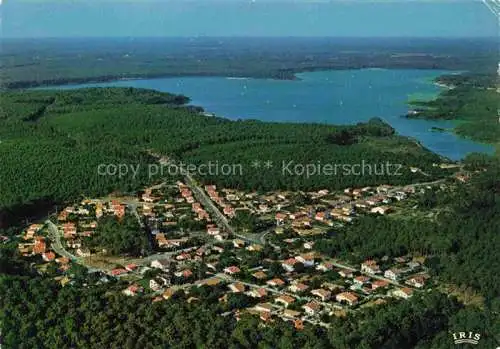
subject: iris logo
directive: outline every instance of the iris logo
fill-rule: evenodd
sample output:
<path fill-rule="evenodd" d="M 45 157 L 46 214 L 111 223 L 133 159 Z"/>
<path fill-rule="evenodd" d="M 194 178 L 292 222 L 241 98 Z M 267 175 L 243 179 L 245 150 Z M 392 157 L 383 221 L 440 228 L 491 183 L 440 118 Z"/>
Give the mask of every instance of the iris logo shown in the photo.
<path fill-rule="evenodd" d="M 479 341 L 481 337 L 482 336 L 478 333 L 470 332 L 471 331 L 467 332 L 461 332 L 453 333 L 453 339 L 455 344 L 464 344 L 464 343 L 476 345 Z"/>

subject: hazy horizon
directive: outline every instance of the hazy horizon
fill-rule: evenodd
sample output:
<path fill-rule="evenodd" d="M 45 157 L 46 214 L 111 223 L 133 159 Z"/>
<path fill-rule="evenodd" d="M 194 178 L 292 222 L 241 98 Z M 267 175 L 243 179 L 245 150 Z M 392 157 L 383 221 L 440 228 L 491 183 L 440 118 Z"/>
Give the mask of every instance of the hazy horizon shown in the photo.
<path fill-rule="evenodd" d="M 2 38 L 89 38 L 106 37 L 110 38 L 133 37 L 137 38 L 178 37 L 182 38 L 203 37 L 325 37 L 368 38 L 493 38 L 498 36 L 498 20 L 480 0 L 458 1 L 444 0 L 428 1 L 359 1 L 253 0 L 214 1 L 208 0 L 174 1 L 105 1 L 101 2 L 80 0 L 53 2 L 26 0 L 17 2 L 7 1 L 0 6 L 0 15 L 2 19 Z"/>

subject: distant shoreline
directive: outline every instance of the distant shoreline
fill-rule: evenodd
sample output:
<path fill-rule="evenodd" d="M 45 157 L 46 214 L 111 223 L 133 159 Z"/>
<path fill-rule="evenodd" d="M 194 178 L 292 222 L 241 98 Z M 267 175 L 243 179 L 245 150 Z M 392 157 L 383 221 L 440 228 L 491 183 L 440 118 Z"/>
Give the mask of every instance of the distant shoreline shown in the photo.
<path fill-rule="evenodd" d="M 297 74 L 322 71 L 337 71 L 360 70 L 405 70 L 409 69 L 434 71 L 444 69 L 432 68 L 410 67 L 370 67 L 318 67 L 270 72 L 266 75 L 249 73 L 251 74 L 242 75 L 213 73 L 209 72 L 205 73 L 162 73 L 150 74 L 112 75 L 108 75 L 93 77 L 69 78 L 35 81 L 24 81 L 6 82 L 0 85 L 0 89 L 7 90 L 13 90 L 37 88 L 47 88 L 60 86 L 64 86 L 122 81 L 170 78 L 195 77 L 219 77 L 237 79 L 265 79 L 289 81 L 300 81 L 301 79 Z M 441 83 L 435 82 L 436 85 Z"/>

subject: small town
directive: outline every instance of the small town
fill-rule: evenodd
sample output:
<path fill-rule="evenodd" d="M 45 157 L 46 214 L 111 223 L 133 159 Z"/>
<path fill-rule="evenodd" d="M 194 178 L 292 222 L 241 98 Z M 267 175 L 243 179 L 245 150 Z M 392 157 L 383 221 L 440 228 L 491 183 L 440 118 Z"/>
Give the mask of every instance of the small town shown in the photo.
<path fill-rule="evenodd" d="M 426 256 L 383 257 L 364 260 L 357 264 L 322 253 L 315 248 L 315 242 L 319 237 L 331 236 L 336 229 L 351 223 L 362 215 L 388 215 L 406 212 L 413 195 L 446 187 L 443 181 L 399 187 L 387 185 L 359 188 L 347 188 L 340 192 L 319 191 L 303 193 L 292 192 L 250 193 L 208 185 L 200 186 L 188 175 L 186 183 L 180 180 L 163 183 L 143 190 L 135 197 L 117 197 L 85 200 L 65 208 L 43 223 L 31 224 L 20 236 L 19 253 L 27 258 L 34 258 L 40 273 L 55 272 L 55 278 L 63 285 L 72 285 L 73 265 L 83 266 L 87 272 L 95 275 L 97 282 L 115 284 L 125 296 L 148 296 L 153 303 L 183 296 L 190 303 L 215 294 L 224 311 L 223 315 L 237 318 L 245 312 L 258 316 L 265 323 L 279 318 L 291 322 L 296 329 L 302 329 L 305 323 L 327 327 L 329 316 L 346 316 L 360 308 L 387 302 L 391 299 L 408 299 L 416 292 L 424 292 L 435 285 L 425 265 Z M 135 221 L 149 248 L 149 254 L 142 251 L 137 255 L 111 253 L 101 246 L 90 243 L 102 220 L 107 218 L 119 222 L 127 217 Z M 454 180 L 465 181 L 469 178 L 460 174 Z"/>

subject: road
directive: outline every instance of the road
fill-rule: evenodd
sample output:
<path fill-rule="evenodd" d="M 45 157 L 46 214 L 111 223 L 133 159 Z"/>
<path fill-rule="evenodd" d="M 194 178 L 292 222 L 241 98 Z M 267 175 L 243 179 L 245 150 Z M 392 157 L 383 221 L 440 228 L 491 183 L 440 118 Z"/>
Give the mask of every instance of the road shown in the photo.
<path fill-rule="evenodd" d="M 52 241 L 51 246 L 54 251 L 58 254 L 69 259 L 74 262 L 78 263 L 82 262 L 80 258 L 72 254 L 65 249 L 61 241 L 61 235 L 57 226 L 50 220 L 46 220 L 45 223 L 48 227 L 49 231 L 49 237 Z"/>
<path fill-rule="evenodd" d="M 85 264 L 83 259 L 72 254 L 66 250 L 61 240 L 61 234 L 57 226 L 50 220 L 46 220 L 45 223 L 48 227 L 49 233 L 49 237 L 51 240 L 51 247 L 54 251 L 56 253 L 61 256 L 65 257 L 69 259 L 73 262 L 81 265 L 87 268 L 88 272 L 91 273 L 96 272 L 100 272 L 107 273 L 107 271 L 102 269 L 91 267 Z"/>
<path fill-rule="evenodd" d="M 231 235 L 251 243 L 260 243 L 261 239 L 258 237 L 255 238 L 242 234 L 236 232 L 227 219 L 220 211 L 214 203 L 201 187 L 196 182 L 188 171 L 166 158 L 161 158 L 159 161 L 161 165 L 166 165 L 175 166 L 185 178 L 186 183 L 193 193 L 194 197 L 201 203 L 215 221 L 218 226 L 225 232 Z"/>

